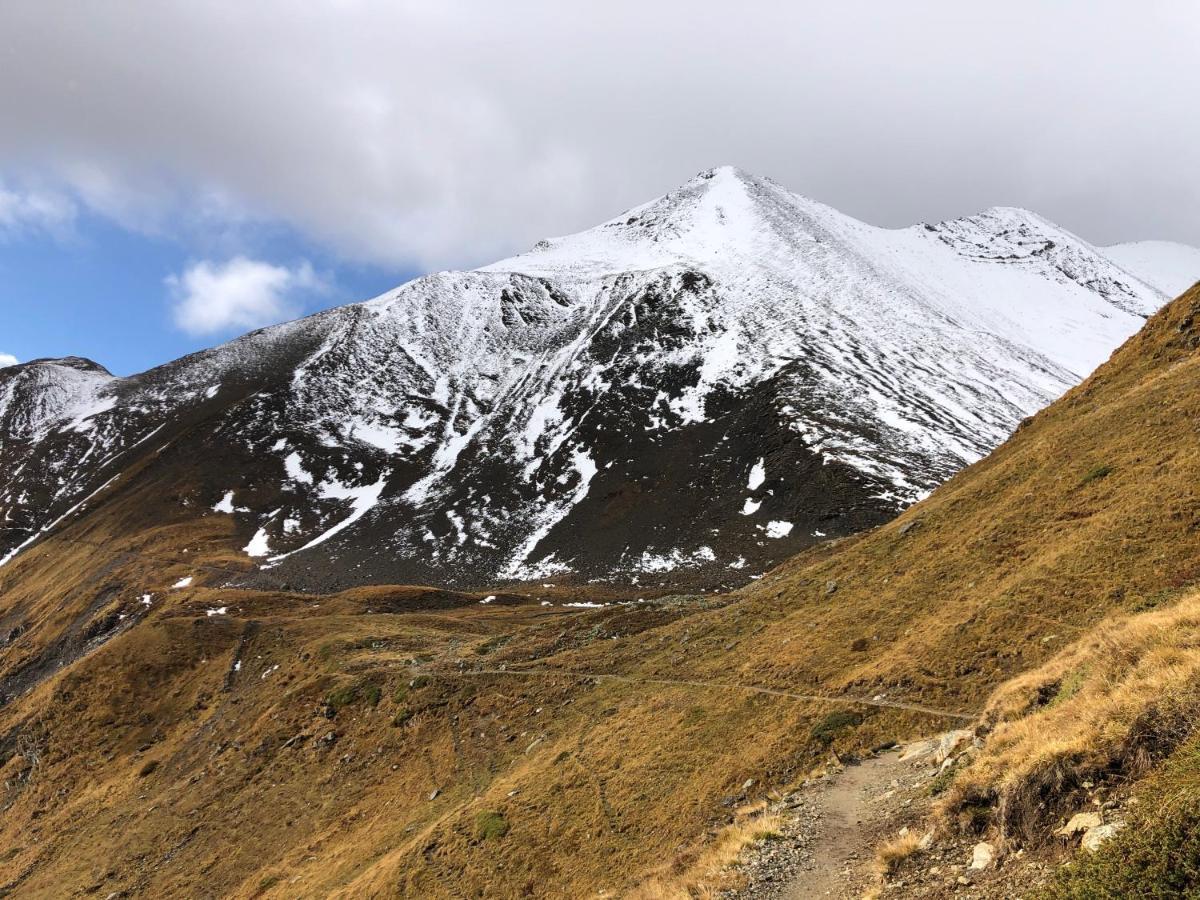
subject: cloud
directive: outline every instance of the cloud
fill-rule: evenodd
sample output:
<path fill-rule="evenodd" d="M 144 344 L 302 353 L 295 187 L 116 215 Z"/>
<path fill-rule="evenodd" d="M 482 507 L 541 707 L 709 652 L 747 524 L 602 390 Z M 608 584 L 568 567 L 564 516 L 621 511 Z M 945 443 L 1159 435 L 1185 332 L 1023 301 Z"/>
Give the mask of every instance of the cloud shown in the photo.
<path fill-rule="evenodd" d="M 0 352 L 0 368 L 17 365 L 19 361 L 14 355 Z"/>
<path fill-rule="evenodd" d="M 57 236 L 63 236 L 70 232 L 76 217 L 76 205 L 61 192 L 11 187 L 0 181 L 0 238 L 10 238 L 22 233 L 42 232 Z"/>
<path fill-rule="evenodd" d="M 1153 236 L 1200 244 L 1200 120 L 1192 107 L 1200 18 L 1190 0 L 1135 4 L 1105 0 L 1015 0 L 999 5 L 930 0 L 901 4 L 859 0 L 828 4 L 746 0 L 735 8 L 715 0 L 613 1 L 570 12 L 551 0 L 409 2 L 177 0 L 77 4 L 69 17 L 43 0 L 10 0 L 0 5 L 0 32 L 22 36 L 5 47 L 5 69 L 21 75 L 0 80 L 0 173 L 41 178 L 91 211 L 133 228 L 165 232 L 227 228 L 229 223 L 285 225 L 347 259 L 435 268 L 485 262 L 545 237 L 588 226 L 669 189 L 713 164 L 736 164 L 872 222 L 893 226 L 966 214 L 997 204 L 1028 206 L 1099 243 Z"/>
<path fill-rule="evenodd" d="M 307 261 L 303 261 L 293 269 L 243 257 L 236 257 L 222 263 L 203 261 L 194 264 L 181 274 L 169 276 L 165 281 L 174 301 L 173 318 L 180 328 L 193 335 L 209 335 L 226 331 L 251 329 L 293 318 L 303 311 L 303 298 L 326 287 Z"/>

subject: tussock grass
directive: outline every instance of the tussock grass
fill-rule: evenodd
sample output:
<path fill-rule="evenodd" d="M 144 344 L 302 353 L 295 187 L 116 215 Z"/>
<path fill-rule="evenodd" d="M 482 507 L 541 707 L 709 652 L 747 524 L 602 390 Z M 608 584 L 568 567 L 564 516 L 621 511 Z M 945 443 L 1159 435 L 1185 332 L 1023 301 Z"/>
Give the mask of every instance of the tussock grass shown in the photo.
<path fill-rule="evenodd" d="M 747 848 L 754 844 L 778 838 L 783 822 L 782 816 L 762 810 L 724 827 L 712 841 L 703 846 L 689 858 L 685 856 L 676 859 L 668 871 L 653 876 L 626 895 L 629 900 L 689 900 L 693 898 L 711 898 L 736 883 L 736 874 L 728 869 Z"/>
<path fill-rule="evenodd" d="M 1070 805 L 1085 780 L 1134 779 L 1145 775 L 1191 736 L 1200 713 L 1200 592 L 1193 592 L 1171 607 L 1107 620 L 1042 665 L 1003 684 L 990 699 L 983 718 L 993 731 L 984 751 L 958 776 L 942 807 L 942 812 L 973 830 L 979 806 L 991 806 L 1002 838 L 1034 843 L 1044 838 L 1048 825 Z"/>
<path fill-rule="evenodd" d="M 918 851 L 919 839 L 915 833 L 908 832 L 886 841 L 877 848 L 875 858 L 875 867 L 878 874 L 884 877 L 890 876 L 896 872 L 904 862 Z"/>

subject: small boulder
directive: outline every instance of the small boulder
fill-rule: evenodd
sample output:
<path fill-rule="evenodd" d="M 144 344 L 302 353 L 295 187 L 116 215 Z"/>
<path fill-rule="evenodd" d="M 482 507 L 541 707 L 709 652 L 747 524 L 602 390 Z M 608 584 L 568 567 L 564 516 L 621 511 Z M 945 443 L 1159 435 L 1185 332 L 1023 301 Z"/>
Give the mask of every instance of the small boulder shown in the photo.
<path fill-rule="evenodd" d="M 937 747 L 937 741 L 933 739 L 926 739 L 909 744 L 904 747 L 901 755 L 899 761 L 904 762 L 913 759 L 929 755 L 935 751 Z"/>
<path fill-rule="evenodd" d="M 1124 823 L 1114 822 L 1108 824 L 1100 825 L 1090 828 L 1083 835 L 1081 845 L 1086 851 L 1095 852 L 1106 841 L 1112 837 L 1124 827 Z"/>
<path fill-rule="evenodd" d="M 1081 812 L 1072 816 L 1065 826 L 1059 829 L 1056 833 L 1061 836 L 1070 838 L 1078 834 L 1100 826 L 1102 822 L 1100 814 L 1095 812 Z"/>
<path fill-rule="evenodd" d="M 935 756 L 935 762 L 939 765 L 955 753 L 960 746 L 970 741 L 973 737 L 973 732 L 966 729 L 958 729 L 947 732 L 940 737 Z"/>
<path fill-rule="evenodd" d="M 995 850 L 992 844 L 985 842 L 981 842 L 976 844 L 973 850 L 971 862 L 969 866 L 970 870 L 982 870 L 987 868 L 993 863 L 995 856 Z"/>
<path fill-rule="evenodd" d="M 934 829 L 929 829 L 920 839 L 917 846 L 918 850 L 924 852 L 929 850 L 933 845 L 935 834 Z"/>
<path fill-rule="evenodd" d="M 836 580 L 828 580 L 825 586 L 825 593 L 827 596 L 832 594 L 836 592 L 838 588 L 838 584 Z"/>

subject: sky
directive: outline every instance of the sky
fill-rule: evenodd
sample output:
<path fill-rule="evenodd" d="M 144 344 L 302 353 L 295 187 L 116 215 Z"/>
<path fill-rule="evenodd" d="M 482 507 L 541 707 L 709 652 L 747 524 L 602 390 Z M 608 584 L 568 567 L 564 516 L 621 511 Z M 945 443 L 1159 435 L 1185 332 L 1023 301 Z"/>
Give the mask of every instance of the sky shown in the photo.
<path fill-rule="evenodd" d="M 373 296 L 426 271 L 479 265 L 527 248 L 539 239 L 591 226 L 668 191 L 709 166 L 733 164 L 874 224 L 896 227 L 972 214 L 995 204 L 1030 208 L 1097 244 L 1156 238 L 1200 245 L 1200 118 L 1195 112 L 1200 5 L 1192 1 L 1016 0 L 995 4 L 911 0 L 905 3 L 670 0 L 595 3 L 325 0 L 236 2 L 5 0 L 0 13 L 0 363 L 75 353 L 128 375 L 266 324 Z"/>

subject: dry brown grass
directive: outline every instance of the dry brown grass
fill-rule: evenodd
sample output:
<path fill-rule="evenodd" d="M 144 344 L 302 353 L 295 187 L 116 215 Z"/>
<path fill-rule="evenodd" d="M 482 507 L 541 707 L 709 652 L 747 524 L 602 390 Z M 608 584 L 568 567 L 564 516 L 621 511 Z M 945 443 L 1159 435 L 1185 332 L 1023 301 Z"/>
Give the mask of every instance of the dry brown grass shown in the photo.
<path fill-rule="evenodd" d="M 1106 620 L 1041 666 L 1004 684 L 989 700 L 983 720 L 993 728 L 986 747 L 958 777 L 941 808 L 952 816 L 981 801 L 994 804 L 1002 838 L 1032 841 L 1044 836 L 1046 825 L 1087 779 L 1140 778 L 1191 734 L 1200 711 L 1200 593 L 1190 593 L 1169 608 Z"/>
<path fill-rule="evenodd" d="M 905 861 L 911 857 L 918 851 L 919 839 L 915 833 L 911 831 L 888 840 L 877 848 L 875 856 L 875 866 L 877 874 L 883 877 L 888 877 L 894 874 Z"/>
<path fill-rule="evenodd" d="M 1 797 L 0 845 L 22 848 L 0 860 L 0 886 L 16 880 L 13 895 L 45 897 L 124 890 L 158 896 L 253 896 L 265 876 L 281 875 L 275 894 L 288 897 L 621 895 L 670 858 L 669 876 L 697 886 L 746 835 L 715 836 L 747 777 L 765 788 L 785 787 L 835 753 L 944 730 L 955 723 L 910 711 L 868 708 L 815 742 L 812 728 L 843 707 L 711 688 L 557 677 L 456 679 L 458 664 L 571 670 L 773 687 L 800 693 L 897 699 L 973 713 L 1005 682 L 1057 661 L 1064 645 L 1106 617 L 1128 615 L 1200 583 L 1200 290 L 1162 312 L 1102 370 L 894 524 L 805 553 L 734 596 L 672 611 L 645 604 L 577 613 L 534 606 L 415 609 L 413 591 L 376 588 L 316 599 L 279 592 L 225 591 L 215 577 L 182 592 L 168 589 L 200 561 L 244 561 L 222 517 L 199 518 L 172 499 L 187 491 L 175 471 L 130 472 L 65 533 L 99 543 L 99 549 L 46 541 L 0 570 L 0 628 L 21 633 L 0 652 L 0 677 L 12 683 L 42 659 L 33 687 L 0 708 L 0 751 L 35 738 L 44 748 L 32 781 L 15 778 Z M 1184 623 L 1151 618 L 1170 636 L 1161 641 L 1128 626 L 1019 691 L 1016 681 L 989 705 L 998 753 L 1010 745 L 1013 760 L 1034 746 L 1020 728 L 1031 691 L 1057 678 L 1075 693 L 1028 711 L 1062 744 L 1035 790 L 1052 792 L 1077 769 L 1073 755 L 1104 745 L 1135 761 L 1174 727 L 1171 719 L 1137 718 L 1138 704 L 1156 690 L 1171 690 L 1194 665 Z M 146 620 L 79 658 L 48 653 L 81 627 L 136 610 L 142 592 L 156 593 Z M 336 686 L 368 679 L 383 689 L 378 708 L 354 703 L 326 720 L 321 703 Z M 475 817 L 491 809 L 511 826 L 500 839 L 479 841 Z M 134 547 L 188 562 L 168 568 L 113 552 Z M 445 676 L 396 700 L 416 672 L 412 660 Z M 980 760 L 979 799 L 994 802 L 1002 768 L 987 776 Z M 227 678 L 235 652 L 246 662 L 238 678 Z M 204 615 L 213 606 L 229 606 L 229 617 Z M 1141 735 L 1126 753 L 1121 735 Z"/>
<path fill-rule="evenodd" d="M 714 897 L 721 891 L 731 887 L 737 880 L 736 873 L 729 869 L 750 846 L 777 837 L 783 825 L 782 816 L 760 810 L 721 829 L 713 840 L 705 845 L 689 859 L 678 864 L 681 871 L 656 874 L 625 895 L 630 900 L 685 900 Z"/>

